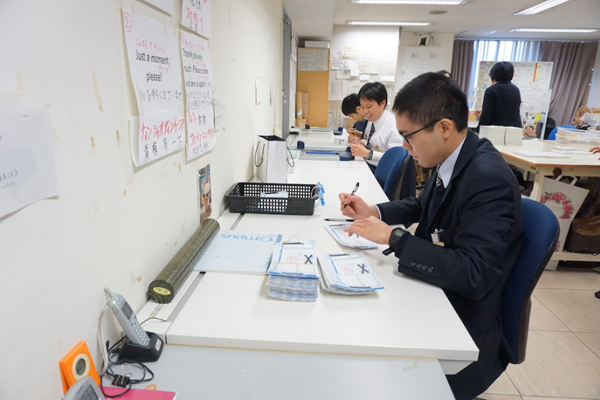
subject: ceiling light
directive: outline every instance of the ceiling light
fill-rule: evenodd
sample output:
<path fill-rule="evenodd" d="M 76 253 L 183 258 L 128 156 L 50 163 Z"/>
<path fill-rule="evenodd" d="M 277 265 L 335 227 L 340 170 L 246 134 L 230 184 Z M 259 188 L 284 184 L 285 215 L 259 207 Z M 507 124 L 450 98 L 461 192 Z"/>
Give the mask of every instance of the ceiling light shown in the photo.
<path fill-rule="evenodd" d="M 567 0 L 547 0 L 534 6 L 527 9 L 522 10 L 513 14 L 516 16 L 524 16 L 533 15 L 554 7 L 566 2 Z"/>
<path fill-rule="evenodd" d="M 352 3 L 359 4 L 384 4 L 393 5 L 397 4 L 408 5 L 460 5 L 464 4 L 468 2 L 468 0 L 352 0 Z"/>
<path fill-rule="evenodd" d="M 558 33 L 589 33 L 598 32 L 598 29 L 566 29 L 534 28 L 514 28 L 509 31 L 514 32 L 535 32 Z"/>
<path fill-rule="evenodd" d="M 346 24 L 351 25 L 356 25 L 379 26 L 428 26 L 432 23 L 428 22 L 400 22 L 378 21 L 346 21 Z"/>

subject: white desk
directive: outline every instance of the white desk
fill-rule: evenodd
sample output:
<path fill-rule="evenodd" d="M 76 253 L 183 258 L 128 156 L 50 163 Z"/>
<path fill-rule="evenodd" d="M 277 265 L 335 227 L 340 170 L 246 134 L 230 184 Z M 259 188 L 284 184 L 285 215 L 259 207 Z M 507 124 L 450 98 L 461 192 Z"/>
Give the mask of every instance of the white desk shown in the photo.
<path fill-rule="evenodd" d="M 167 345 L 159 362 L 146 364 L 153 370 L 155 377 L 152 382 L 160 390 L 177 392 L 177 399 L 185 400 L 206 399 L 231 400 L 298 400 L 302 399 L 319 400 L 343 399 L 347 400 L 380 399 L 441 400 L 454 398 L 448 385 L 432 384 L 447 381 L 436 360 L 411 360 L 388 358 L 363 357 L 252 351 Z M 143 388 L 146 384 L 136 386 Z"/>
<path fill-rule="evenodd" d="M 380 250 L 365 251 L 367 258 L 386 288 L 378 293 L 360 296 L 343 296 L 320 291 L 317 303 L 294 303 L 267 298 L 266 275 L 233 274 L 209 272 L 204 276 L 167 332 L 167 343 L 200 346 L 310 353 L 421 358 L 439 360 L 445 373 L 452 374 L 461 370 L 477 358 L 479 351 L 441 289 L 397 273 L 395 256 L 386 257 L 381 254 Z M 318 252 L 339 253 L 351 250 L 339 246 L 322 227 L 324 217 L 340 217 L 338 192 L 349 192 L 358 180 L 361 184 L 358 194 L 370 203 L 386 201 L 386 196 L 362 160 L 354 162 L 337 162 L 303 161 L 298 164 L 294 173 L 288 176 L 290 183 L 314 183 L 320 180 L 325 186 L 326 206 L 316 203 L 314 216 L 247 214 L 239 221 L 236 231 L 282 233 L 284 239 L 299 240 L 317 239 Z M 233 217 L 227 213 L 218 220 L 231 221 Z"/>
<path fill-rule="evenodd" d="M 529 157 L 515 153 L 519 151 L 534 151 L 551 152 L 555 145 L 555 141 L 527 140 L 520 146 L 496 146 L 504 158 L 506 162 L 531 173 L 535 174 L 533 190 L 529 198 L 539 201 L 543 192 L 544 178 L 552 175 L 600 177 L 600 164 L 599 155 L 590 153 L 587 151 L 594 145 L 581 143 L 571 143 L 564 145 L 576 148 L 588 152 L 585 154 L 565 154 L 568 158 Z M 591 261 L 600 262 L 600 255 L 596 255 L 580 253 L 563 252 L 554 252 L 551 259 L 554 263 L 549 265 L 548 269 L 555 269 L 558 260 L 573 261 Z"/>

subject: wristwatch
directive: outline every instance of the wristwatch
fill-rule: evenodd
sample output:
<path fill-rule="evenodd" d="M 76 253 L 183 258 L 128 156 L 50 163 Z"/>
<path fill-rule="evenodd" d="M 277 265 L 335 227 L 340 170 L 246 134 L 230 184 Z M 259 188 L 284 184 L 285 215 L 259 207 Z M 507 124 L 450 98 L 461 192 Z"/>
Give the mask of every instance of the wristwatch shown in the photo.
<path fill-rule="evenodd" d="M 393 229 L 390 235 L 389 241 L 388 244 L 389 245 L 388 249 L 384 250 L 383 253 L 384 255 L 388 255 L 395 251 L 396 244 L 403 235 L 408 232 L 407 230 L 401 227 L 396 227 L 398 228 Z"/>
<path fill-rule="evenodd" d="M 365 160 L 372 160 L 374 151 L 372 150 L 371 149 L 369 153 L 365 158 Z"/>

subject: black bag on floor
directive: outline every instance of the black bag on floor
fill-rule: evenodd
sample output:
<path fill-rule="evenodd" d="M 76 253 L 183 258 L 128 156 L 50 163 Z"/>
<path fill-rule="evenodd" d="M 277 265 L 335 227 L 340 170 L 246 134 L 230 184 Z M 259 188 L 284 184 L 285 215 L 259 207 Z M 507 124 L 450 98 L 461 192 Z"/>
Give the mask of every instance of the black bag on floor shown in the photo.
<path fill-rule="evenodd" d="M 593 216 L 595 217 L 583 218 L 575 218 L 571 224 L 564 248 L 567 251 L 577 253 L 600 253 L 600 216 Z"/>

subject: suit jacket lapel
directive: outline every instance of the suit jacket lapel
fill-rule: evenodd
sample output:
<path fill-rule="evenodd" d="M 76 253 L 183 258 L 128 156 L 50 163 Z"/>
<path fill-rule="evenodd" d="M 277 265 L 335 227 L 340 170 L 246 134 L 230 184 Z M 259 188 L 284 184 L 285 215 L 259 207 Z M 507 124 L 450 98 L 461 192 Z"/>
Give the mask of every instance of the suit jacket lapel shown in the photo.
<path fill-rule="evenodd" d="M 444 194 L 435 215 L 431 218 L 425 219 L 425 221 L 429 220 L 432 222 L 427 226 L 427 230 L 430 231 L 438 213 L 443 207 L 443 205 L 449 193 L 455 179 L 467 165 L 471 159 L 477 148 L 479 140 L 479 136 L 470 129 L 469 129 L 464 143 L 459 154 L 455 165 L 453 171 L 451 179 L 448 185 L 445 189 Z M 432 182 L 429 188 L 427 196 L 428 200 L 427 204 L 429 205 L 435 184 L 435 180 L 438 172 L 437 169 L 430 179 Z"/>

